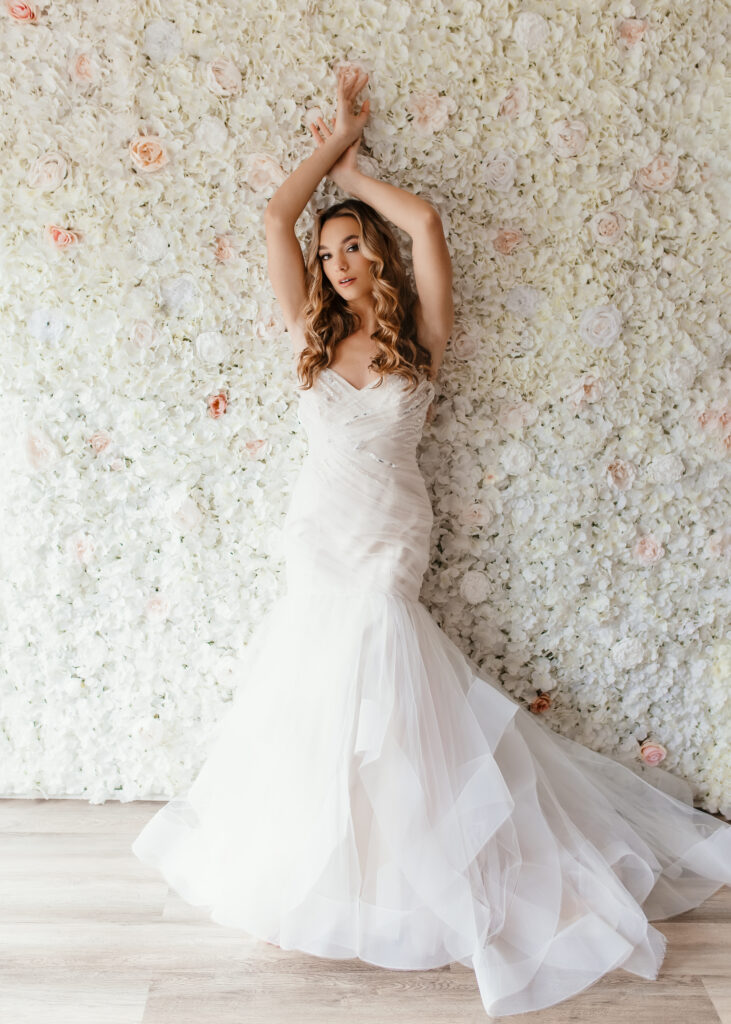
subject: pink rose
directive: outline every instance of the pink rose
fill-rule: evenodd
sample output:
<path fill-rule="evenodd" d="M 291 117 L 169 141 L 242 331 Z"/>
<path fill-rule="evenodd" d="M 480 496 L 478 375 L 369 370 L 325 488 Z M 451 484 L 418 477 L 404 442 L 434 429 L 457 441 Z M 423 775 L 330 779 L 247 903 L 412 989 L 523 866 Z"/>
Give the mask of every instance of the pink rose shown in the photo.
<path fill-rule="evenodd" d="M 105 431 L 95 431 L 89 440 L 89 442 L 93 449 L 98 453 L 102 452 L 108 447 L 111 442 L 110 436 Z"/>
<path fill-rule="evenodd" d="M 523 232 L 519 229 L 500 228 L 493 242 L 493 247 L 499 254 L 510 255 L 523 239 Z"/>
<path fill-rule="evenodd" d="M 659 560 L 664 554 L 664 549 L 661 543 L 657 540 L 653 534 L 646 534 L 638 539 L 633 548 L 633 554 L 640 563 L 646 565 L 653 564 Z"/>
<path fill-rule="evenodd" d="M 39 189 L 43 191 L 50 191 L 58 187 L 68 174 L 68 162 L 63 154 L 59 152 L 49 152 L 38 157 L 29 172 L 27 178 L 27 182 L 30 187 Z"/>
<path fill-rule="evenodd" d="M 407 108 L 413 115 L 415 128 L 422 134 L 429 135 L 446 127 L 450 114 L 456 113 L 457 105 L 451 97 L 440 97 L 436 91 L 428 91 L 420 94 L 412 95 L 407 104 Z"/>
<path fill-rule="evenodd" d="M 627 48 L 631 47 L 637 44 L 642 38 L 648 27 L 648 21 L 645 19 L 627 18 L 620 21 L 617 27 L 617 31 L 619 39 Z"/>
<path fill-rule="evenodd" d="M 649 765 L 656 765 L 665 759 L 667 751 L 665 747 L 658 743 L 645 741 L 640 748 L 640 756 L 645 763 Z"/>
<path fill-rule="evenodd" d="M 216 262 L 223 263 L 230 260 L 234 257 L 235 253 L 233 246 L 231 237 L 227 235 L 218 235 L 215 239 L 216 246 L 215 257 Z"/>
<path fill-rule="evenodd" d="M 6 0 L 5 5 L 7 14 L 15 20 L 31 23 L 36 22 L 38 18 L 37 8 L 33 4 L 22 2 L 16 2 L 16 0 Z"/>
<path fill-rule="evenodd" d="M 81 237 L 80 233 L 51 224 L 45 226 L 45 233 L 46 241 L 58 250 L 64 250 L 72 247 L 76 245 L 80 242 Z"/>
<path fill-rule="evenodd" d="M 646 165 L 638 170 L 635 175 L 635 183 L 638 189 L 660 193 L 668 191 L 675 183 L 678 168 L 665 156 L 658 154 Z"/>
<path fill-rule="evenodd" d="M 144 173 L 149 173 L 159 170 L 169 162 L 169 158 L 163 142 L 159 137 L 151 135 L 142 135 L 129 143 L 129 150 L 132 161 L 136 169 Z"/>
<path fill-rule="evenodd" d="M 527 86 L 522 81 L 512 86 L 503 99 L 499 108 L 498 116 L 514 119 L 527 109 L 528 101 L 528 91 Z"/>
<path fill-rule="evenodd" d="M 208 415 L 213 419 L 220 418 L 226 412 L 227 404 L 227 396 L 223 391 L 209 397 L 207 401 Z"/>
<path fill-rule="evenodd" d="M 620 490 L 627 490 L 633 483 L 636 473 L 634 466 L 630 463 L 617 457 L 608 466 L 606 471 L 608 484 L 609 483 Z"/>

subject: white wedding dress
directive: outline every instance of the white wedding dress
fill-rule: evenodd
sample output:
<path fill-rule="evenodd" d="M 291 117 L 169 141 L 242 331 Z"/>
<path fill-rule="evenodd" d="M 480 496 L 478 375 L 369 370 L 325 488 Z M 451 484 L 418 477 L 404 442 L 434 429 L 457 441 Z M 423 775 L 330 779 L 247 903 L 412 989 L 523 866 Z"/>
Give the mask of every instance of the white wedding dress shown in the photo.
<path fill-rule="evenodd" d="M 329 368 L 299 397 L 299 415 L 310 444 L 285 518 L 286 592 L 273 603 L 246 648 L 240 682 L 211 742 L 210 754 L 190 788 L 159 809 L 131 846 L 139 859 L 157 868 L 172 888 L 190 904 L 206 907 L 212 920 L 281 946 L 328 958 L 357 958 L 385 968 L 419 970 L 457 962 L 472 967 L 488 1015 L 510 1015 L 539 1009 L 571 997 L 617 967 L 653 980 L 664 957 L 666 940 L 650 923 L 696 907 L 731 879 L 731 826 L 692 806 L 690 786 L 658 768 L 634 770 L 551 730 L 478 669 L 441 630 L 418 597 L 427 566 L 433 511 L 415 455 L 435 385 L 425 378 L 411 395 L 404 380 L 390 375 L 359 390 Z"/>

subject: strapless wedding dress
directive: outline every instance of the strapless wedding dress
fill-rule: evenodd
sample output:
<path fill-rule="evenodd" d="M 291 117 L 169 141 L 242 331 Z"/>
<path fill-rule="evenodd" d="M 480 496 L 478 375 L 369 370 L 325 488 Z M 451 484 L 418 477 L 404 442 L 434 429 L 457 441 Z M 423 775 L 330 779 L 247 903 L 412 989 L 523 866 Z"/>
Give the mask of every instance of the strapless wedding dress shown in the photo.
<path fill-rule="evenodd" d="M 390 375 L 359 390 L 329 368 L 308 391 L 299 392 L 299 415 L 310 445 L 293 491 L 284 526 L 286 590 L 263 618 L 244 652 L 244 669 L 230 705 L 214 732 L 208 757 L 189 789 L 163 806 L 136 837 L 132 849 L 139 859 L 155 867 L 186 902 L 207 908 L 213 920 L 281 946 L 328 958 L 356 958 L 391 969 L 419 970 L 457 962 L 473 968 L 487 1015 L 507 1015 L 536 1010 L 567 999 L 617 967 L 653 980 L 664 958 L 666 939 L 651 923 L 696 907 L 731 879 L 731 826 L 692 806 L 690 786 L 661 770 L 632 769 L 555 732 L 511 697 L 450 641 L 418 598 L 428 563 L 433 510 L 415 455 L 435 385 L 424 378 L 412 394 L 403 380 Z"/>

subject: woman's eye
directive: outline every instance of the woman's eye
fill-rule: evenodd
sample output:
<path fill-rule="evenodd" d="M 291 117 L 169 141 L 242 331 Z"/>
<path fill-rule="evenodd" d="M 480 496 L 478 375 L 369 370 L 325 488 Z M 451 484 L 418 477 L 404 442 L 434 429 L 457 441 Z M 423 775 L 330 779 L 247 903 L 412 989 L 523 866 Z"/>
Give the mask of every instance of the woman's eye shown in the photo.
<path fill-rule="evenodd" d="M 351 248 L 357 250 L 357 248 L 358 248 L 356 244 L 354 244 L 347 248 L 349 252 Z"/>

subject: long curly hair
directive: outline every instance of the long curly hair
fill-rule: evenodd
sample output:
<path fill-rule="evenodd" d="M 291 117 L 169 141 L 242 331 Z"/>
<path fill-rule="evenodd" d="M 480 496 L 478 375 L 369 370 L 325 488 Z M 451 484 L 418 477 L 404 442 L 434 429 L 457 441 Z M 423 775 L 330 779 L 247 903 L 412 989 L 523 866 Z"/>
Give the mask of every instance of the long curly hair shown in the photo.
<path fill-rule="evenodd" d="M 306 344 L 299 353 L 297 371 L 303 391 L 311 388 L 318 374 L 331 363 L 337 343 L 355 332 L 362 325 L 359 316 L 349 309 L 346 301 L 335 290 L 323 270 L 318 251 L 323 223 L 334 217 L 352 215 L 359 223 L 360 251 L 371 262 L 369 267 L 377 326 L 372 336 L 378 351 L 369 365 L 382 376 L 374 387 L 380 387 L 387 372 L 401 376 L 412 382 L 411 392 L 417 387 L 424 372 L 431 368 L 431 354 L 417 339 L 415 308 L 417 298 L 410 284 L 395 237 L 387 223 L 375 209 L 361 200 L 349 199 L 316 212 L 305 262 L 307 297 L 304 310 Z"/>

